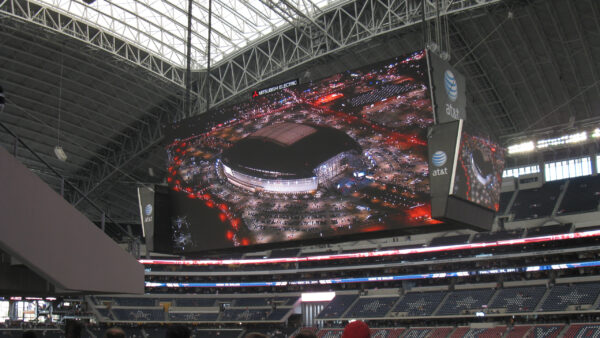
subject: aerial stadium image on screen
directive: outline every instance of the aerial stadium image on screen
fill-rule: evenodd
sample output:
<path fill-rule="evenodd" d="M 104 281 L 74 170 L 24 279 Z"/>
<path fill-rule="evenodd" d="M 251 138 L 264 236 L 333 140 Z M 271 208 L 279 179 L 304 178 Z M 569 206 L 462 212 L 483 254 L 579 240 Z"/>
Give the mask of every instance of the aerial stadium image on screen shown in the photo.
<path fill-rule="evenodd" d="M 500 188 L 502 181 L 502 172 L 504 168 L 504 149 L 488 138 L 472 133 L 463 131 L 462 133 L 453 190 L 454 195 L 497 212 L 499 208 L 500 192 Z"/>
<path fill-rule="evenodd" d="M 310 239 L 419 226 L 436 223 L 430 216 L 430 206 L 426 133 L 433 120 L 425 52 L 420 51 L 357 70 L 340 73 L 319 81 L 286 88 L 238 105 L 218 109 L 193 119 L 182 121 L 171 127 L 171 139 L 167 147 L 168 163 L 168 181 L 176 200 L 172 220 L 174 251 L 189 252 L 212 249 Z"/>

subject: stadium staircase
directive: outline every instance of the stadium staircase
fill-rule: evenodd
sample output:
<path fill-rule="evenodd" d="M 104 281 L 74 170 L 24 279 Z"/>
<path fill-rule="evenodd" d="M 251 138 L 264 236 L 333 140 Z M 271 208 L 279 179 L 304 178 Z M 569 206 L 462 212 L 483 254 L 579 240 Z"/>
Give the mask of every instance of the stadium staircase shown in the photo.
<path fill-rule="evenodd" d="M 91 296 L 87 295 L 89 296 L 84 296 L 84 300 L 90 312 L 98 319 L 102 317 L 102 316 L 99 311 L 96 304 L 95 305 L 94 301 Z M 112 314 L 109 310 L 109 314 L 114 316 L 114 314 Z"/>
<path fill-rule="evenodd" d="M 349 305 L 340 316 L 340 318 L 345 318 L 345 317 L 348 313 L 361 298 L 359 295 L 350 305 L 349 303 Z"/>
<path fill-rule="evenodd" d="M 545 301 L 548 296 L 550 295 L 552 288 L 548 287 L 547 287 L 546 291 L 536 306 L 534 310 L 534 312 L 538 312 L 540 308 L 541 308 Z"/>
<path fill-rule="evenodd" d="M 504 338 L 518 338 L 527 337 L 532 328 L 532 326 L 528 325 L 514 325 L 516 326 L 508 327 L 503 337 Z"/>
<path fill-rule="evenodd" d="M 455 328 L 454 326 L 450 332 L 449 332 L 447 336 L 443 336 L 446 337 L 452 337 L 459 328 L 457 325 Z"/>
<path fill-rule="evenodd" d="M 504 210 L 504 215 L 509 215 L 511 210 L 514 203 L 517 198 L 517 196 L 519 192 L 519 190 L 516 190 L 512 195 L 508 204 L 507 205 L 505 212 Z"/>
<path fill-rule="evenodd" d="M 600 305 L 600 294 L 592 305 L 591 308 L 592 309 L 598 309 Z"/>
<path fill-rule="evenodd" d="M 501 289 L 496 289 L 496 291 L 494 292 L 486 305 L 489 307 L 490 305 L 494 304 L 495 299 L 500 295 L 501 291 Z"/>
<path fill-rule="evenodd" d="M 446 293 L 443 298 L 435 309 L 431 314 L 432 316 L 436 314 L 443 306 L 444 304 L 450 296 L 451 294 L 450 290 L 449 292 Z"/>
<path fill-rule="evenodd" d="M 91 331 L 89 327 L 85 326 L 87 327 L 84 327 L 84 332 L 85 330 L 84 336 L 92 337 L 96 337 L 95 336 L 92 331 Z"/>
<path fill-rule="evenodd" d="M 566 180 L 557 198 L 556 202 L 552 211 L 551 215 L 556 215 L 559 209 L 566 194 L 571 180 Z"/>
<path fill-rule="evenodd" d="M 561 330 L 559 334 L 558 334 L 556 338 L 561 338 L 565 337 L 566 334 L 571 326 L 572 325 L 565 325 Z"/>

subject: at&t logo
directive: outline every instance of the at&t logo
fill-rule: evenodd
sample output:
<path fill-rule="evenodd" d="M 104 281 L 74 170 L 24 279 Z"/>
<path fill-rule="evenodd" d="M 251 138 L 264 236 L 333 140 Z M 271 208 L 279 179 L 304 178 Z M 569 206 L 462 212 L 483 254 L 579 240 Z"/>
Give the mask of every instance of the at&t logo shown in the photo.
<path fill-rule="evenodd" d="M 445 152 L 440 150 L 438 150 L 433 154 L 432 159 L 432 164 L 436 167 L 441 167 L 446 164 L 447 160 L 447 156 Z M 434 176 L 446 175 L 448 174 L 447 169 L 446 167 L 442 168 L 433 169 L 431 173 L 433 177 Z"/>
<path fill-rule="evenodd" d="M 449 99 L 453 102 L 456 101 L 458 94 L 458 89 L 457 82 L 454 75 L 452 71 L 448 70 L 446 70 L 444 76 L 444 83 L 445 89 Z"/>
<path fill-rule="evenodd" d="M 439 167 L 443 166 L 446 162 L 447 160 L 447 156 L 445 152 L 440 150 L 434 153 L 432 157 L 432 162 L 435 166 Z"/>

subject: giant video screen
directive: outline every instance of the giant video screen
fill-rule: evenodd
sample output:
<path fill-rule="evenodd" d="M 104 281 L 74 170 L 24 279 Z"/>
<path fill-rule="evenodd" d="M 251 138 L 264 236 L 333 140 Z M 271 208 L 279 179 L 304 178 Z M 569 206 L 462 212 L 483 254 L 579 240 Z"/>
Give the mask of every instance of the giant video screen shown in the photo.
<path fill-rule="evenodd" d="M 461 133 L 456 172 L 454 178 L 454 184 L 452 188 L 452 194 L 457 197 L 474 203 L 496 212 L 499 210 L 500 189 L 502 181 L 502 172 L 504 168 L 505 160 L 505 149 L 503 148 L 486 136 L 471 130 L 467 130 L 463 129 Z"/>
<path fill-rule="evenodd" d="M 173 125 L 167 132 L 168 181 L 173 201 L 171 218 L 172 246 L 174 252 L 182 253 L 294 241 L 338 238 L 342 236 L 424 226 L 440 222 L 431 219 L 427 154 L 427 128 L 434 123 L 425 52 L 419 51 L 387 61 L 330 76 L 322 80 L 290 87 L 231 106 L 225 107 Z"/>

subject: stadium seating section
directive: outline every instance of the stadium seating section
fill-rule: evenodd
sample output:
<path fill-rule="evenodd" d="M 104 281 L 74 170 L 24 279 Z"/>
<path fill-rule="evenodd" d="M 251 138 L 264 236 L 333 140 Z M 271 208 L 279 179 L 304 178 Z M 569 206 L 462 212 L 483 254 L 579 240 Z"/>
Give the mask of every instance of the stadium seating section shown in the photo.
<path fill-rule="evenodd" d="M 568 186 L 557 213 L 560 214 L 569 214 L 595 211 L 598 209 L 598 205 L 600 201 L 600 176 L 586 176 L 588 177 L 583 177 L 571 179 Z"/>
<path fill-rule="evenodd" d="M 332 318 L 341 318 L 344 313 L 357 298 L 357 295 L 337 295 L 320 313 L 317 318 L 321 319 Z"/>
<path fill-rule="evenodd" d="M 244 321 L 265 321 L 269 314 L 270 310 L 262 309 L 256 309 L 252 310 L 248 309 L 226 309 L 222 314 L 220 321 L 238 321 L 236 322 Z"/>
<path fill-rule="evenodd" d="M 456 328 L 450 336 L 450 338 L 475 337 L 503 337 L 506 330 L 506 326 L 499 326 L 492 328 L 480 328 L 460 327 Z"/>
<path fill-rule="evenodd" d="M 347 312 L 345 316 L 347 318 L 373 318 L 384 317 L 389 311 L 399 298 L 397 297 L 378 297 L 374 298 L 360 298 Z"/>
<path fill-rule="evenodd" d="M 522 229 L 516 229 L 518 230 L 506 231 L 490 232 L 486 232 L 476 233 L 471 241 L 472 243 L 491 242 L 512 239 L 517 238 L 521 238 L 523 234 L 524 230 Z"/>
<path fill-rule="evenodd" d="M 476 311 L 491 314 L 503 314 L 563 312 L 587 310 L 591 311 L 599 308 L 600 282 L 548 285 L 530 285 L 496 288 L 470 286 L 466 289 L 449 291 L 411 291 L 400 293 L 392 291 L 380 296 L 353 293 L 347 294 L 339 294 L 323 307 L 317 318 L 323 320 L 332 320 L 362 318 L 367 319 L 394 319 L 414 317 L 441 316 L 451 317 L 472 316 Z M 298 296 L 258 297 L 248 297 L 229 295 L 222 298 L 202 297 L 170 299 L 143 297 L 138 298 L 140 304 L 160 304 L 171 303 L 167 313 L 162 306 L 140 307 L 113 305 L 110 309 L 105 307 L 105 303 L 133 305 L 137 301 L 129 298 L 124 302 L 118 297 L 106 297 L 101 305 L 94 305 L 101 322 L 164 322 L 168 321 L 185 322 L 251 322 L 255 321 L 280 322 L 285 320 L 298 300 Z"/>
<path fill-rule="evenodd" d="M 482 310 L 487 304 L 494 293 L 495 290 L 491 289 L 477 289 L 461 290 L 450 293 L 447 299 L 443 302 L 441 308 L 434 314 L 439 315 L 453 315 L 470 313 L 471 310 Z"/>
<path fill-rule="evenodd" d="M 600 336 L 600 325 L 596 324 L 579 324 L 575 325 L 571 325 L 564 335 L 563 337 L 567 338 L 582 337 L 596 337 Z"/>
<path fill-rule="evenodd" d="M 431 240 L 429 246 L 438 246 L 453 245 L 464 244 L 468 242 L 470 235 L 457 235 L 453 236 L 449 236 L 437 237 Z"/>
<path fill-rule="evenodd" d="M 114 317 L 110 313 L 109 309 L 103 308 L 97 308 L 97 310 L 100 316 L 104 318 L 110 319 L 114 319 Z"/>
<path fill-rule="evenodd" d="M 518 325 L 511 326 L 488 324 L 465 326 L 444 326 L 432 327 L 424 326 L 374 327 L 370 328 L 371 337 L 378 338 L 489 338 L 497 337 L 508 338 L 555 338 L 596 337 L 600 336 L 600 323 L 573 323 L 569 325 L 558 324 Z M 253 331 L 267 333 L 273 338 L 286 337 L 291 337 L 301 329 L 286 332 L 277 329 L 273 330 L 263 329 L 206 328 L 189 326 L 193 337 L 241 338 L 247 333 Z M 129 338 L 146 338 L 165 337 L 168 327 L 160 326 L 130 325 L 132 326 L 120 326 Z M 20 338 L 25 330 L 32 330 L 38 337 L 51 338 L 65 337 L 63 331 L 57 328 L 35 328 L 31 329 L 13 328 L 0 328 L 0 338 Z M 317 328 L 312 327 L 303 329 L 313 331 L 318 337 L 341 338 L 344 327 Z M 101 338 L 109 327 L 103 326 L 89 326 L 84 329 L 82 338 Z"/>
<path fill-rule="evenodd" d="M 440 300 L 444 298 L 447 292 L 439 291 L 435 291 L 433 292 L 425 292 L 421 293 L 417 292 L 413 293 L 408 293 L 402 297 L 393 310 L 397 314 L 403 314 L 406 316 L 427 316 L 432 315 L 434 311 L 440 303 Z"/>
<path fill-rule="evenodd" d="M 554 338 L 558 337 L 563 330 L 565 325 L 536 325 L 530 329 L 527 333 L 526 337 L 539 338 Z"/>
<path fill-rule="evenodd" d="M 556 208 L 556 215 L 564 215 L 588 212 L 597 211 L 600 201 L 600 176 L 586 176 L 565 180 L 546 182 L 541 188 L 533 189 L 526 189 L 501 193 L 499 207 L 498 215 L 513 214 L 515 220 L 535 219 L 550 216 Z M 556 205 L 559 200 L 560 193 L 564 193 L 559 206 Z M 515 197 L 513 204 L 509 205 L 513 197 Z"/>
<path fill-rule="evenodd" d="M 171 321 L 176 321 L 197 322 L 204 322 L 217 321 L 219 313 L 205 313 L 183 312 L 170 312 L 168 315 L 168 319 Z"/>
<path fill-rule="evenodd" d="M 446 328 L 433 328 L 422 327 L 418 328 L 411 328 L 405 331 L 402 337 L 411 338 L 416 338 L 433 337 L 436 331 L 438 331 L 437 336 L 440 337 L 440 336 L 447 337 L 449 333 L 454 329 L 450 327 Z M 446 331 L 445 333 L 441 333 L 440 331 L 445 329 Z"/>
<path fill-rule="evenodd" d="M 341 337 L 344 322 L 353 319 L 363 319 L 375 324 L 371 326 L 372 337 L 432 338 L 439 337 L 499 337 L 506 338 L 529 337 L 600 337 L 600 323 L 577 323 L 565 324 L 564 318 L 572 318 L 582 313 L 591 315 L 576 321 L 590 320 L 600 309 L 600 284 L 573 269 L 572 280 L 561 279 L 564 275 L 554 276 L 548 273 L 527 272 L 534 277 L 510 279 L 508 272 L 503 282 L 492 279 L 478 279 L 473 283 L 456 277 L 456 283 L 441 279 L 435 280 L 428 284 L 411 281 L 388 285 L 376 290 L 364 290 L 371 288 L 370 284 L 353 288 L 343 288 L 330 302 L 322 302 L 322 311 L 314 310 L 320 329 L 313 328 L 318 337 Z M 243 337 L 247 329 L 231 329 L 232 325 L 246 324 L 251 325 L 270 324 L 285 325 L 299 303 L 301 287 L 294 292 L 274 294 L 243 291 L 230 294 L 223 293 L 189 294 L 145 296 L 89 296 L 89 302 L 98 321 L 106 325 L 124 325 L 129 337 L 163 337 L 169 323 L 195 324 L 192 330 L 196 337 Z M 559 215 L 596 211 L 600 200 L 600 176 L 550 182 L 540 188 L 501 193 L 500 207 L 517 220 L 522 220 L 551 216 L 554 210 Z M 422 241 L 415 241 L 376 249 L 403 249 L 490 242 L 595 230 L 600 226 L 583 228 L 567 223 L 528 228 L 466 234 L 447 234 Z M 354 277 L 352 266 L 369 266 L 374 262 L 386 264 L 397 257 L 362 257 L 348 260 L 318 261 L 239 266 L 250 271 L 248 278 L 263 278 L 260 271 L 315 268 L 316 273 L 307 269 L 308 278 L 328 278 L 325 268 L 340 265 L 340 276 Z M 243 258 L 281 258 L 363 252 L 375 249 L 361 247 L 345 248 L 305 252 L 301 248 L 281 249 L 258 253 L 246 253 Z M 434 262 L 441 258 L 450 261 L 463 258 L 462 252 L 435 252 L 422 260 Z M 102 337 L 106 328 L 91 327 L 86 329 L 86 337 Z M 532 242 L 527 244 L 527 249 L 542 250 L 555 250 L 553 244 L 548 245 Z M 23 331 L 0 328 L 0 338 L 19 336 Z M 228 271 L 229 266 L 198 267 L 196 271 Z M 494 246 L 489 255 L 514 253 L 499 246 Z M 506 325 L 511 317 L 528 319 L 524 324 Z M 45 332 L 42 337 L 57 337 L 63 334 L 57 329 Z M 407 266 L 402 268 L 410 271 L 412 264 L 422 258 L 411 259 L 411 255 L 406 255 Z M 486 316 L 477 324 L 472 323 L 476 311 Z M 555 265 L 554 256 L 540 257 L 540 261 Z M 508 267 L 500 260 L 498 264 L 490 263 L 489 269 Z M 456 271 L 454 262 L 449 262 L 444 271 Z M 544 322 L 553 324 L 539 324 L 531 319 L 543 316 Z M 491 259 L 482 263 L 473 263 L 475 272 L 478 266 L 485 267 Z M 228 329 L 206 329 L 214 323 Z M 596 259 L 597 251 L 580 259 Z M 273 337 L 287 337 L 288 333 L 271 333 Z M 181 267 L 182 271 L 193 271 L 194 267 Z M 436 273 L 436 264 L 428 263 Z M 218 272 L 216 278 L 229 275 Z M 520 256 L 524 251 L 520 249 L 514 252 Z M 377 328 L 390 323 L 400 324 Z M 368 275 L 372 270 L 362 267 Z M 152 267 L 153 271 L 160 271 L 160 267 Z M 235 254 L 228 258 L 242 258 Z M 190 280 L 201 280 L 194 275 Z M 538 263 L 529 261 L 526 266 Z M 289 273 L 300 275 L 302 271 Z M 136 328 L 132 325 L 144 323 Z"/>
<path fill-rule="evenodd" d="M 57 329 L 51 329 L 45 330 L 39 329 L 30 330 L 35 333 L 37 337 L 52 338 L 60 338 L 64 337 L 63 332 Z M 21 338 L 23 333 L 26 330 L 20 329 L 0 329 L 0 338 Z"/>
<path fill-rule="evenodd" d="M 564 181 L 554 181 L 545 184 L 540 188 L 536 189 L 522 190 L 518 191 L 517 197 L 513 203 L 511 211 L 515 215 L 514 220 L 521 220 L 535 218 L 540 218 L 550 216 L 554 208 L 560 192 L 561 187 L 564 183 Z"/>
<path fill-rule="evenodd" d="M 555 338 L 565 329 L 565 325 L 518 325 L 511 327 L 500 325 L 495 327 L 485 328 L 478 328 L 465 326 L 451 327 L 423 327 L 401 328 L 371 328 L 371 337 L 431 338 L 491 338 L 495 337 L 516 338 Z M 597 337 L 600 332 L 600 325 L 590 324 L 573 324 L 568 328 L 563 337 Z M 340 338 L 343 332 L 343 328 L 326 328 L 317 331 L 317 337 Z"/>
<path fill-rule="evenodd" d="M 508 288 L 500 290 L 493 302 L 489 306 L 490 309 L 505 309 L 505 311 L 510 313 L 529 312 L 534 311 L 536 306 L 546 292 L 546 286 L 532 286 L 530 287 L 520 287 Z"/>
<path fill-rule="evenodd" d="M 528 230 L 527 237 L 531 237 L 544 236 L 562 234 L 571 232 L 571 224 L 557 224 L 555 225 L 551 225 L 534 228 Z"/>
<path fill-rule="evenodd" d="M 211 307 L 215 305 L 215 299 L 211 298 L 179 298 L 174 300 L 174 305 L 178 307 Z"/>
<path fill-rule="evenodd" d="M 297 248 L 293 248 L 291 249 L 283 249 L 273 250 L 271 253 L 270 257 L 273 258 L 282 258 L 293 257 L 297 257 L 301 249 Z"/>
<path fill-rule="evenodd" d="M 580 310 L 583 305 L 593 305 L 600 291 L 600 283 L 585 283 L 587 284 L 561 285 L 557 285 L 552 288 L 550 293 L 538 310 L 539 312 L 550 311 Z"/>
<path fill-rule="evenodd" d="M 137 308 L 133 309 L 111 309 L 118 321 L 165 321 L 165 313 L 162 308 L 156 309 L 146 309 Z"/>

